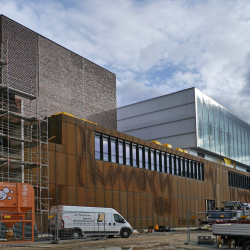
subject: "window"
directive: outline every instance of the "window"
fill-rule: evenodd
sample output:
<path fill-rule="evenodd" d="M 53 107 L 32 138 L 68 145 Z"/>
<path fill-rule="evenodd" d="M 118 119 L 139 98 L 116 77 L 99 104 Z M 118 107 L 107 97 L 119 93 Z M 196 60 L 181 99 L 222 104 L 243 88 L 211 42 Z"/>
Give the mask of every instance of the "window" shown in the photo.
<path fill-rule="evenodd" d="M 131 144 L 130 143 L 126 143 L 126 165 L 131 166 L 131 154 L 130 150 L 131 148 Z"/>
<path fill-rule="evenodd" d="M 111 162 L 112 162 L 116 163 L 117 161 L 116 157 L 117 157 L 116 153 L 117 143 L 116 139 L 113 139 L 112 137 L 111 142 Z"/>
<path fill-rule="evenodd" d="M 120 215 L 116 214 L 114 214 L 114 218 L 115 222 L 120 223 L 125 223 L 125 221 Z"/>
<path fill-rule="evenodd" d="M 195 179 L 197 178 L 196 171 L 195 161 L 192 162 L 193 174 L 192 178 Z"/>
<path fill-rule="evenodd" d="M 149 169 L 149 149 L 145 147 L 145 169 Z"/>
<path fill-rule="evenodd" d="M 165 160 L 166 154 L 162 152 L 161 155 L 161 160 L 162 172 L 165 173 L 166 172 L 165 167 Z"/>
<path fill-rule="evenodd" d="M 151 170 L 155 170 L 155 152 L 152 148 L 151 151 Z"/>
<path fill-rule="evenodd" d="M 109 161 L 109 141 L 108 137 L 103 137 L 103 160 L 105 161 Z"/>
<path fill-rule="evenodd" d="M 200 180 L 200 173 L 199 162 L 196 162 L 196 179 L 199 180 Z"/>
<path fill-rule="evenodd" d="M 134 145 L 134 143 L 132 148 L 133 158 L 133 166 L 136 167 L 137 167 L 137 145 Z"/>
<path fill-rule="evenodd" d="M 180 161 L 180 174 L 181 176 L 185 176 L 185 172 L 183 159 L 181 156 Z"/>
<path fill-rule="evenodd" d="M 187 159 L 184 160 L 185 170 L 185 177 L 189 177 L 188 168 L 188 163 Z"/>
<path fill-rule="evenodd" d="M 200 180 L 203 180 L 204 182 L 204 167 L 203 163 L 200 163 Z"/>
<path fill-rule="evenodd" d="M 139 146 L 139 168 L 143 168 L 143 147 L 141 146 Z"/>
<path fill-rule="evenodd" d="M 95 159 L 96 159 L 100 160 L 101 158 L 101 138 L 100 134 L 95 134 Z"/>
<path fill-rule="evenodd" d="M 119 141 L 119 164 L 124 164 L 124 141 L 120 140 Z"/>
<path fill-rule="evenodd" d="M 178 156 L 174 157 L 176 158 L 175 161 L 176 165 L 175 166 L 175 173 L 176 175 L 180 175 L 180 173 L 179 169 L 180 171 L 179 166 L 179 157 Z"/>
<path fill-rule="evenodd" d="M 168 153 L 166 156 L 166 163 L 167 173 L 170 173 L 170 156 Z"/>
<path fill-rule="evenodd" d="M 171 167 L 170 171 L 171 169 L 171 174 L 175 174 L 175 159 L 174 155 L 171 155 Z"/>
<path fill-rule="evenodd" d="M 192 175 L 192 164 L 191 160 L 188 160 L 188 164 L 189 174 L 189 178 L 193 178 Z"/>
<path fill-rule="evenodd" d="M 160 152 L 158 151 L 156 151 L 156 171 L 160 172 Z"/>

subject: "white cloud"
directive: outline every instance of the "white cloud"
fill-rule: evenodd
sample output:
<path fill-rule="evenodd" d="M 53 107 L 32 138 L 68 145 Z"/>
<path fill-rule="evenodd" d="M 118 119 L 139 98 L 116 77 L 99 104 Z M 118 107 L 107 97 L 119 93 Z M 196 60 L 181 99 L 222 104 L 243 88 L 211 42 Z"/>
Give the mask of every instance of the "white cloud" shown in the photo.
<path fill-rule="evenodd" d="M 250 117 L 246 112 L 242 111 L 242 106 L 246 110 L 250 108 L 250 102 L 246 101 L 250 93 L 249 61 L 250 27 L 250 8 L 249 1 L 220 0 L 196 1 L 171 1 L 159 0 L 151 1 L 121 0 L 63 1 L 24 1 L 12 0 L 8 1 L 0 0 L 0 13 L 5 15 L 91 60 L 112 71 L 117 74 L 117 98 L 119 106 L 142 100 L 189 87 L 195 86 L 224 104 L 233 111 L 249 121 Z M 171 74 L 161 74 L 171 69 L 175 71 Z M 233 100 L 233 105 L 229 100 Z"/>

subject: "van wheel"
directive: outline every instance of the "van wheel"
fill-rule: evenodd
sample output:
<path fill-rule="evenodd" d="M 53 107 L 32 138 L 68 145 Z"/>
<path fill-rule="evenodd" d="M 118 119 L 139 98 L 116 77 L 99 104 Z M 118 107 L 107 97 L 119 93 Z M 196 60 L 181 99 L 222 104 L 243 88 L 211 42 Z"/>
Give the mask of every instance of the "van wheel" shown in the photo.
<path fill-rule="evenodd" d="M 248 241 L 246 242 L 242 245 L 242 250 L 250 250 L 250 241 Z"/>
<path fill-rule="evenodd" d="M 130 235 L 128 230 L 123 230 L 121 233 L 121 237 L 124 238 L 128 238 L 129 236 Z"/>
<path fill-rule="evenodd" d="M 78 230 L 73 230 L 72 237 L 76 239 L 80 237 L 81 235 L 80 231 Z"/>

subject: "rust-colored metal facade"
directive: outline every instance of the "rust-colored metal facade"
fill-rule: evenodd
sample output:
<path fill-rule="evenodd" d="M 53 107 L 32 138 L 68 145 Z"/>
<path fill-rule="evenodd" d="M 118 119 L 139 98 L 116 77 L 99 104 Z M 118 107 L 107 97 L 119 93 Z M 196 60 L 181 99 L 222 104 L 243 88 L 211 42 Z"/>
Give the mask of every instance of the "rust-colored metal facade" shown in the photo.
<path fill-rule="evenodd" d="M 216 200 L 216 206 L 222 206 L 222 202 L 228 200 L 241 200 L 246 202 L 250 202 L 250 191 L 243 189 L 228 186 L 228 170 L 245 175 L 250 176 L 248 173 L 242 172 L 216 163 L 155 144 L 117 131 L 96 125 L 68 116 L 60 115 L 50 117 L 49 124 L 49 129 L 50 137 L 56 135 L 56 143 L 49 143 L 50 189 L 50 197 L 53 198 L 50 202 L 50 206 L 57 205 L 70 205 L 87 206 L 112 207 L 122 214 L 131 224 L 135 228 L 146 228 L 151 225 L 163 225 L 173 227 L 186 226 L 187 222 L 186 217 L 187 211 L 200 212 L 205 212 L 205 199 Z M 108 135 L 143 145 L 204 163 L 204 173 L 205 181 L 197 180 L 169 174 L 122 165 L 114 163 L 95 160 L 95 147 L 94 142 L 95 132 L 99 132 Z M 196 219 L 191 219 L 191 226 L 197 223 Z"/>

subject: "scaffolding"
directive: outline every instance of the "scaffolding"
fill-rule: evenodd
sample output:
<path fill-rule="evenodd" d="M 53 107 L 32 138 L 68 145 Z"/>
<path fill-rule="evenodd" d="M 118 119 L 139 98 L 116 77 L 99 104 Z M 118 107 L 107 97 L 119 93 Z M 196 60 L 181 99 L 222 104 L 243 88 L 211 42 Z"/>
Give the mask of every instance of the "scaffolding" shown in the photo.
<path fill-rule="evenodd" d="M 46 222 L 43 215 L 49 213 L 49 196 L 48 145 L 48 114 L 46 105 L 43 99 L 43 103 L 39 100 L 38 85 L 39 87 L 37 75 L 27 83 L 22 80 L 12 76 L 10 69 L 10 65 L 15 59 L 15 55 L 9 54 L 9 41 L 6 40 L 1 43 L 0 54 L 0 181 L 5 182 L 14 182 L 29 183 L 34 187 L 35 195 L 36 225 L 44 232 L 47 227 Z"/>

